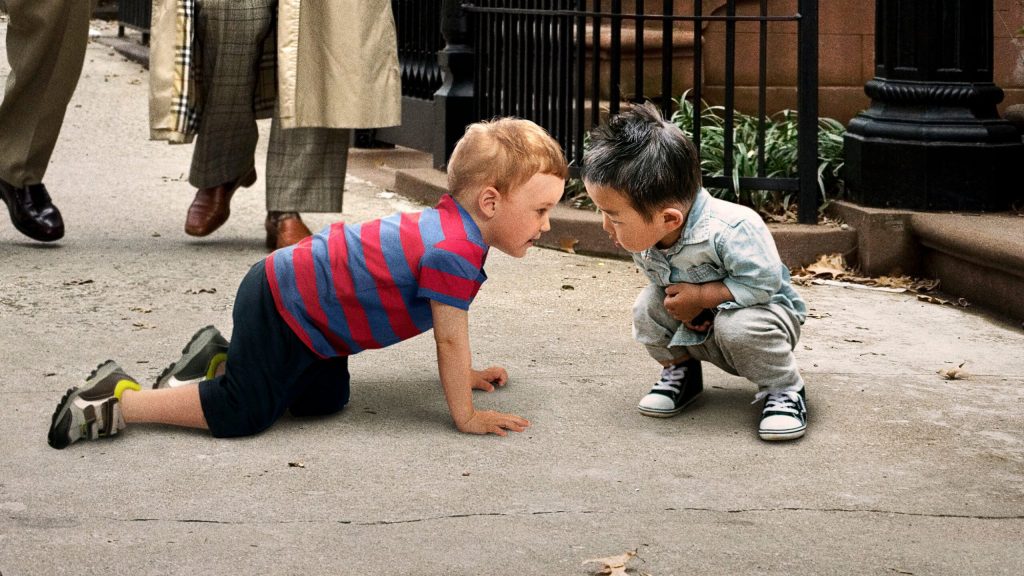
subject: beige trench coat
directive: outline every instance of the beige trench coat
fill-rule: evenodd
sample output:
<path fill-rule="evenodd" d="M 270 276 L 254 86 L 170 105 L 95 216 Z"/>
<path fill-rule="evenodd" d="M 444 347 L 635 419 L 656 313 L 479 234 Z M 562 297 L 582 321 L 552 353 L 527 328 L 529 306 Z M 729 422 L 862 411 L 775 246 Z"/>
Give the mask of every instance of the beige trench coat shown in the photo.
<path fill-rule="evenodd" d="M 372 128 L 398 125 L 401 121 L 401 91 L 396 35 L 390 0 L 279 0 L 278 11 L 276 63 L 276 82 L 259 81 L 258 101 L 272 101 L 276 93 L 282 127 Z M 175 118 L 176 101 L 183 98 L 183 91 L 194 91 L 194 84 L 176 56 L 186 32 L 183 27 L 191 25 L 181 14 L 182 0 L 153 0 L 150 57 L 150 118 L 151 138 L 180 142 L 190 142 L 194 134 Z"/>

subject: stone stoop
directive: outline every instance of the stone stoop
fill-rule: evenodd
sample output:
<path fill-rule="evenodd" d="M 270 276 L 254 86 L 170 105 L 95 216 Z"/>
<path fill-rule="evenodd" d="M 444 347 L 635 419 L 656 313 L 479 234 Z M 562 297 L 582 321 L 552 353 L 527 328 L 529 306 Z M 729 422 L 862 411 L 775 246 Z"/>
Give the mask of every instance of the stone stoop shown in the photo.
<path fill-rule="evenodd" d="M 873 276 L 905 274 L 941 280 L 940 290 L 1018 320 L 1024 320 L 1024 216 L 1007 213 L 970 214 L 966 213 L 931 213 L 862 207 L 848 202 L 833 202 L 828 211 L 858 231 L 856 252 L 849 262 L 857 264 L 862 273 Z"/>
<path fill-rule="evenodd" d="M 1024 216 L 1004 213 L 979 215 L 916 213 L 911 218 L 912 230 L 920 246 L 922 272 L 924 276 L 941 279 L 940 289 L 1024 322 Z"/>

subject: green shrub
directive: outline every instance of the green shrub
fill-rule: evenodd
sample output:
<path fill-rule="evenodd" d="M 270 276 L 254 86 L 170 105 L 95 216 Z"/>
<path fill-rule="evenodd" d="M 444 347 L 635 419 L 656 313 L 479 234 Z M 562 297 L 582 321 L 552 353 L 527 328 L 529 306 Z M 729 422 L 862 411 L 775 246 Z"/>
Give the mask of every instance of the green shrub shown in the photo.
<path fill-rule="evenodd" d="M 787 191 L 739 190 L 739 177 L 754 177 L 758 176 L 757 140 L 758 118 L 736 111 L 734 115 L 734 148 L 732 173 L 733 189 L 708 188 L 714 196 L 751 207 L 767 218 L 778 220 L 790 218 L 796 213 L 797 192 Z M 797 177 L 798 139 L 797 113 L 792 110 L 783 110 L 766 119 L 764 140 L 765 177 Z M 839 121 L 829 118 L 820 118 L 818 134 L 818 184 L 823 206 L 830 200 L 841 197 L 843 190 L 841 171 L 843 164 L 843 135 L 846 129 Z M 701 163 L 704 174 L 712 176 L 725 176 L 724 125 L 724 108 L 720 106 L 708 106 L 702 102 L 701 119 Z M 678 107 L 671 120 L 692 138 L 693 130 L 694 106 L 685 93 L 677 102 Z M 592 207 L 580 182 L 572 180 L 566 186 L 566 202 L 577 207 Z"/>
<path fill-rule="evenodd" d="M 733 181 L 733 189 L 709 189 L 715 196 L 751 207 L 766 216 L 779 216 L 793 211 L 798 198 L 796 192 L 739 189 L 739 177 L 756 177 L 758 173 L 757 142 L 758 118 L 738 111 L 734 112 L 734 144 L 732 174 L 725 174 L 724 125 L 724 108 L 720 106 L 708 106 L 702 102 L 701 119 L 701 157 L 702 171 L 709 176 L 730 176 Z M 798 125 L 796 111 L 784 110 L 766 119 L 764 139 L 765 177 L 798 177 Z M 841 123 L 831 118 L 820 118 L 818 124 L 818 184 L 823 204 L 842 195 L 843 137 L 845 129 Z M 685 94 L 677 101 L 678 107 L 671 120 L 692 138 L 693 132 L 694 104 Z"/>

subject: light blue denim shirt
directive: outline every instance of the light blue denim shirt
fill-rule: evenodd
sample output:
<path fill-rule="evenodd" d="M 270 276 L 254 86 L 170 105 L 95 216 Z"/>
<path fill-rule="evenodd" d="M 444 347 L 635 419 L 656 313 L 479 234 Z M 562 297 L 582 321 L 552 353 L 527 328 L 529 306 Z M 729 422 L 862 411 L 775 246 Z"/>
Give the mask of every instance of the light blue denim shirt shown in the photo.
<path fill-rule="evenodd" d="M 749 208 L 712 197 L 703 187 L 698 193 L 690 210 L 681 238 L 669 249 L 651 248 L 632 255 L 638 267 L 645 272 L 651 282 L 662 287 L 679 283 L 697 284 L 722 281 L 733 295 L 733 300 L 721 303 L 717 309 L 734 309 L 775 302 L 793 311 L 802 324 L 806 317 L 807 306 L 791 285 L 790 273 L 779 257 L 773 238 L 759 215 Z M 707 333 L 694 332 L 680 325 L 669 346 L 686 346 L 700 344 L 706 339 Z"/>

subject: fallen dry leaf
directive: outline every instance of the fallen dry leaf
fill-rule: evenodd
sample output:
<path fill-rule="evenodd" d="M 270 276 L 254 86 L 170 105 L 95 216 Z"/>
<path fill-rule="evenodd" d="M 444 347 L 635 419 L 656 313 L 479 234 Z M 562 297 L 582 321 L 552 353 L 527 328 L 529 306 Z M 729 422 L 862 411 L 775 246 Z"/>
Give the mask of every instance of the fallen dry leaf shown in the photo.
<path fill-rule="evenodd" d="M 955 367 L 951 368 L 945 368 L 938 371 L 938 374 L 947 380 L 956 380 L 967 379 L 971 376 L 967 371 L 963 370 L 963 366 L 967 363 L 965 361 Z"/>
<path fill-rule="evenodd" d="M 575 254 L 575 245 L 579 243 L 578 239 L 571 237 L 563 237 L 559 239 L 559 245 L 560 249 L 566 252 Z"/>
<path fill-rule="evenodd" d="M 951 304 L 950 300 L 946 300 L 935 296 L 922 294 L 918 294 L 917 299 L 924 302 L 942 305 Z"/>
<path fill-rule="evenodd" d="M 587 560 L 582 563 L 582 565 L 593 563 L 599 563 L 603 565 L 599 574 L 611 576 L 628 576 L 626 564 L 636 555 L 636 551 L 632 550 L 617 556 Z"/>
<path fill-rule="evenodd" d="M 906 292 L 917 294 L 920 300 L 942 304 L 952 303 L 938 298 L 932 299 L 928 296 L 920 296 L 924 293 L 936 290 L 941 282 L 937 279 L 922 279 L 909 276 L 884 276 L 874 277 L 860 276 L 847 268 L 842 254 L 821 255 L 816 262 L 804 268 L 791 270 L 792 282 L 796 285 L 803 286 L 818 284 L 840 286 L 848 288 L 860 288 L 878 291 L 899 293 Z M 964 301 L 961 306 L 969 305 Z"/>
<path fill-rule="evenodd" d="M 828 255 L 823 255 L 814 263 L 806 267 L 806 270 L 816 277 L 827 277 L 836 278 L 848 274 L 848 270 L 844 258 L 840 253 Z"/>

